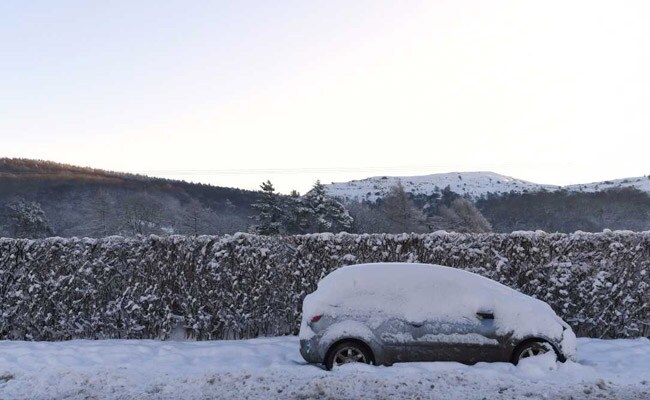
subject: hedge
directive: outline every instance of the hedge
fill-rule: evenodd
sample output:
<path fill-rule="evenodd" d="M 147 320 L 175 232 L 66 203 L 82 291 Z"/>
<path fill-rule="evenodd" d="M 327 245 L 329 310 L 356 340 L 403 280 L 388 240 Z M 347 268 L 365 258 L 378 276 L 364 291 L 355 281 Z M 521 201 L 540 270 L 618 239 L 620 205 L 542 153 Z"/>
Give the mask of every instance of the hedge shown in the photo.
<path fill-rule="evenodd" d="M 483 275 L 549 303 L 561 317 L 571 324 L 578 335 L 610 338 L 650 336 L 650 232 L 608 231 L 601 233 L 548 234 L 543 232 L 517 232 L 509 234 L 462 234 L 439 232 L 428 234 L 320 234 L 280 237 L 270 237 L 242 234 L 227 236 L 110 237 L 99 239 L 76 238 L 20 239 L 0 239 L 0 339 L 47 340 L 122 338 L 168 338 L 181 328 L 187 336 L 200 340 L 293 334 L 298 331 L 303 297 L 314 290 L 319 279 L 338 267 L 356 263 L 388 261 L 435 263 L 464 269 Z"/>

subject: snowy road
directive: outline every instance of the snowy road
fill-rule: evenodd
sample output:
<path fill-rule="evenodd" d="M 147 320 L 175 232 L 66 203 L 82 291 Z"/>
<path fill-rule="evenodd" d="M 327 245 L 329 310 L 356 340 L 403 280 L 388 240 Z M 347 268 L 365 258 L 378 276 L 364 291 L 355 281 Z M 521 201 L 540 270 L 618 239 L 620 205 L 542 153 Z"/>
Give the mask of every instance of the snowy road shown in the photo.
<path fill-rule="evenodd" d="M 187 342 L 135 340 L 75 341 L 50 343 L 0 341 L 0 399 L 270 399 L 353 399 L 358 398 L 399 399 L 585 399 L 589 398 L 650 399 L 650 339 L 612 340 L 579 339 L 578 363 L 557 364 L 545 356 L 525 361 L 518 367 L 503 363 L 468 366 L 455 363 L 426 363 L 398 364 L 392 367 L 375 367 L 363 365 L 345 366 L 334 372 L 327 372 L 317 366 L 305 365 L 299 354 L 297 337 L 282 337 L 239 341 Z"/>

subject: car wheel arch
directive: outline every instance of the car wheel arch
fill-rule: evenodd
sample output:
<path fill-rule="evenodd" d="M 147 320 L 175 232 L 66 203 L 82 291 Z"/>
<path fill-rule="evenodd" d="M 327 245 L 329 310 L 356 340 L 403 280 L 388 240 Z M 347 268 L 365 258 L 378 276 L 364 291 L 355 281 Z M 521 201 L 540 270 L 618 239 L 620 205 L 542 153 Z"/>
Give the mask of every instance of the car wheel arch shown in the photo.
<path fill-rule="evenodd" d="M 323 351 L 322 356 L 324 356 L 334 344 L 345 339 L 354 340 L 358 340 L 362 342 L 371 349 L 376 358 L 378 358 L 378 352 L 381 352 L 380 342 L 371 328 L 359 321 L 349 320 L 345 320 L 331 325 L 327 329 L 323 334 L 320 340 Z"/>

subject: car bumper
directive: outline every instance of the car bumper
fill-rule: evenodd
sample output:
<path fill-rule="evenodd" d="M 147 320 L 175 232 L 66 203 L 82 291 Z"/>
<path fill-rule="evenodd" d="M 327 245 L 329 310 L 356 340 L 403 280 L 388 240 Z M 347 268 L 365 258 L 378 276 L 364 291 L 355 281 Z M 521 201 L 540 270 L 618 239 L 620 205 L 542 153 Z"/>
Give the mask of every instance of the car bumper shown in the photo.
<path fill-rule="evenodd" d="M 300 339 L 300 353 L 305 360 L 310 363 L 323 363 L 324 359 L 319 350 L 317 337 L 314 337 L 310 339 Z"/>

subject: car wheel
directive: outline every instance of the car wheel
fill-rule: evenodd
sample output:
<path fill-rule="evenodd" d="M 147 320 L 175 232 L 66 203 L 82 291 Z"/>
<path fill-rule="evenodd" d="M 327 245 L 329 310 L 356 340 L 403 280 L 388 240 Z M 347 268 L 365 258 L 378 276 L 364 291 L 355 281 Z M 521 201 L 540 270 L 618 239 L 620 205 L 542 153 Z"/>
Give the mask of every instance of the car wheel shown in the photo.
<path fill-rule="evenodd" d="M 553 347 L 549 343 L 540 341 L 531 341 L 519 345 L 513 354 L 512 361 L 516 366 L 521 360 L 528 358 L 544 354 L 550 351 L 554 351 Z"/>
<path fill-rule="evenodd" d="M 325 361 L 325 366 L 327 370 L 331 370 L 333 367 L 345 364 L 359 362 L 368 364 L 372 363 L 371 353 L 366 346 L 354 341 L 345 341 L 336 345 L 329 351 Z"/>

